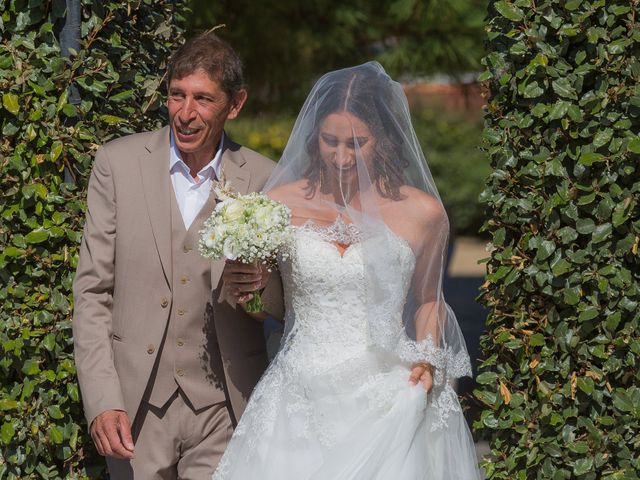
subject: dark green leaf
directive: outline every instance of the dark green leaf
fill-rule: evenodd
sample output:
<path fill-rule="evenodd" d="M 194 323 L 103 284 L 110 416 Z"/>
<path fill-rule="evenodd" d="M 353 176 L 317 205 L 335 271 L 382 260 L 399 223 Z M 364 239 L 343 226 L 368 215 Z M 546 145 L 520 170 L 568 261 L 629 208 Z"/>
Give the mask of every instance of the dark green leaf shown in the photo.
<path fill-rule="evenodd" d="M 609 222 L 596 227 L 592 235 L 593 241 L 597 243 L 603 241 L 608 240 L 612 233 L 612 226 Z"/>
<path fill-rule="evenodd" d="M 0 399 L 0 411 L 4 411 L 17 409 L 20 405 L 16 400 L 8 399 Z"/>
<path fill-rule="evenodd" d="M 19 98 L 17 95 L 10 93 L 5 93 L 2 97 L 3 105 L 6 110 L 15 115 L 19 112 Z"/>
<path fill-rule="evenodd" d="M 540 96 L 544 93 L 544 89 L 540 87 L 540 85 L 536 82 L 534 81 L 530 83 L 525 87 L 523 94 L 525 98 L 536 98 Z"/>
<path fill-rule="evenodd" d="M 24 363 L 21 370 L 26 375 L 35 375 L 40 372 L 40 367 L 38 361 L 33 359 L 27 359 Z"/>
<path fill-rule="evenodd" d="M 504 17 L 510 20 L 517 22 L 521 20 L 524 16 L 523 11 L 507 1 L 497 1 L 494 5 L 497 11 Z"/>
<path fill-rule="evenodd" d="M 555 264 L 552 268 L 552 271 L 554 275 L 559 276 L 563 275 L 569 272 L 573 269 L 572 264 L 565 259 L 561 259 L 560 261 Z"/>
<path fill-rule="evenodd" d="M 640 138 L 635 138 L 629 143 L 627 149 L 631 152 L 638 154 L 640 154 Z"/>
<path fill-rule="evenodd" d="M 2 424 L 0 428 L 0 438 L 5 445 L 8 445 L 11 441 L 15 433 L 15 429 L 12 422 L 7 422 Z"/>
<path fill-rule="evenodd" d="M 577 99 L 576 91 L 566 78 L 560 78 L 552 82 L 552 86 L 555 92 L 562 97 L 572 99 Z"/>
<path fill-rule="evenodd" d="M 47 408 L 47 409 L 49 416 L 54 419 L 60 419 L 64 418 L 64 416 L 59 406 L 57 405 L 52 405 Z"/>
<path fill-rule="evenodd" d="M 568 0 L 565 4 L 565 8 L 570 11 L 576 10 L 581 4 L 582 4 L 583 0 Z"/>
<path fill-rule="evenodd" d="M 575 461 L 573 471 L 575 475 L 583 475 L 592 470 L 593 464 L 593 458 L 586 458 L 580 459 Z"/>
<path fill-rule="evenodd" d="M 483 385 L 495 383 L 497 380 L 497 374 L 493 372 L 484 372 L 476 377 L 477 384 L 478 383 Z"/>
<path fill-rule="evenodd" d="M 36 244 L 41 243 L 45 241 L 49 238 L 49 232 L 45 230 L 39 230 L 33 231 L 28 233 L 25 237 L 26 243 L 31 244 Z"/>
<path fill-rule="evenodd" d="M 546 341 L 544 335 L 540 334 L 541 333 L 536 333 L 529 338 L 529 345 L 533 347 L 537 346 L 541 346 L 545 345 Z"/>
<path fill-rule="evenodd" d="M 537 261 L 542 261 L 546 259 L 550 256 L 555 252 L 556 248 L 554 241 L 545 240 L 540 243 L 536 257 Z"/>
<path fill-rule="evenodd" d="M 559 119 L 565 116 L 569 109 L 570 103 L 565 101 L 560 100 L 554 105 L 549 113 L 549 120 L 554 120 Z"/>
<path fill-rule="evenodd" d="M 628 393 L 622 390 L 619 390 L 613 393 L 613 403 L 615 407 L 619 410 L 623 412 L 632 412 L 634 408 L 634 404 L 631 398 Z"/>
<path fill-rule="evenodd" d="M 628 39 L 619 39 L 612 42 L 607 46 L 607 51 L 608 49 L 609 53 L 614 54 L 614 55 L 623 53 L 625 49 L 629 44 L 630 43 Z"/>
<path fill-rule="evenodd" d="M 580 156 L 579 161 L 582 164 L 586 166 L 590 166 L 594 163 L 602 161 L 605 157 L 601 154 L 594 152 L 585 152 Z"/>
<path fill-rule="evenodd" d="M 580 218 L 576 223 L 576 230 L 581 234 L 591 234 L 595 229 L 595 223 L 592 219 L 588 218 Z"/>
<path fill-rule="evenodd" d="M 578 319 L 582 322 L 596 318 L 600 313 L 598 309 L 594 307 L 589 307 L 581 312 Z"/>
<path fill-rule="evenodd" d="M 56 444 L 60 444 L 64 441 L 64 436 L 62 431 L 59 427 L 55 426 L 52 426 L 49 430 L 49 437 L 52 443 Z"/>
<path fill-rule="evenodd" d="M 588 452 L 589 451 L 589 447 L 587 443 L 582 441 L 578 441 L 576 442 L 572 442 L 568 444 L 568 449 L 575 453 L 584 454 Z"/>
<path fill-rule="evenodd" d="M 110 97 L 111 102 L 121 102 L 125 100 L 127 100 L 133 97 L 135 93 L 134 89 L 131 89 L 124 91 Z"/>
<path fill-rule="evenodd" d="M 594 147 L 599 148 L 606 145 L 610 142 L 613 135 L 613 129 L 609 128 L 604 128 L 606 129 L 599 130 L 596 134 L 594 138 L 593 143 Z"/>

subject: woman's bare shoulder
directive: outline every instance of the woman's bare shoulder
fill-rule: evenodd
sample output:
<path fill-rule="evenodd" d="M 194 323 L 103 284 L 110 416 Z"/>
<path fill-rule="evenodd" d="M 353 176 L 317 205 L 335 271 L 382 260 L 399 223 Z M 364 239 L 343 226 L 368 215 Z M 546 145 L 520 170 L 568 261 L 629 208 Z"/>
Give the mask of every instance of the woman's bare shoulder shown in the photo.
<path fill-rule="evenodd" d="M 267 196 L 274 200 L 283 202 L 303 198 L 306 194 L 306 188 L 308 184 L 308 180 L 304 179 L 301 179 L 294 182 L 281 185 L 267 192 Z"/>
<path fill-rule="evenodd" d="M 446 218 L 446 212 L 440 200 L 432 195 L 422 190 L 406 185 L 401 187 L 400 192 L 404 199 L 399 202 L 398 207 L 413 217 L 422 218 L 428 221 L 432 221 Z"/>

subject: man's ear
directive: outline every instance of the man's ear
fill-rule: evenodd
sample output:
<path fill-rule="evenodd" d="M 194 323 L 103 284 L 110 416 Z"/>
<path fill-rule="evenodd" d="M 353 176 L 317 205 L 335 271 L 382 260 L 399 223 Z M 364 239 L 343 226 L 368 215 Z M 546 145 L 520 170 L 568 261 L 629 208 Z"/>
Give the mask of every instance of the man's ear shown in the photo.
<path fill-rule="evenodd" d="M 227 120 L 232 120 L 236 118 L 240 112 L 247 98 L 247 91 L 244 89 L 240 89 L 235 95 L 232 101 L 231 108 L 227 116 Z"/>

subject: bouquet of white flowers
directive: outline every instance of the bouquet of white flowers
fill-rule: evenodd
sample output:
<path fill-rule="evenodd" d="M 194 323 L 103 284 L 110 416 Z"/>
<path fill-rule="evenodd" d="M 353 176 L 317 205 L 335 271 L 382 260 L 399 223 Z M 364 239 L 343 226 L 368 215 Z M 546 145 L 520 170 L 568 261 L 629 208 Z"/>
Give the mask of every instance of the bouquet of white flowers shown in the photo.
<path fill-rule="evenodd" d="M 288 207 L 260 193 L 251 193 L 244 195 L 232 192 L 230 186 L 223 181 L 214 183 L 214 189 L 221 202 L 217 204 L 211 216 L 205 223 L 200 233 L 199 250 L 203 256 L 214 259 L 226 258 L 249 264 L 260 262 L 266 265 L 270 272 L 276 265 L 276 257 L 279 252 L 284 259 L 287 255 L 286 246 L 292 239 L 292 229 L 290 225 L 291 213 Z M 245 307 L 247 311 L 255 313 L 263 310 L 264 306 L 259 292 L 254 292 L 253 297 Z"/>

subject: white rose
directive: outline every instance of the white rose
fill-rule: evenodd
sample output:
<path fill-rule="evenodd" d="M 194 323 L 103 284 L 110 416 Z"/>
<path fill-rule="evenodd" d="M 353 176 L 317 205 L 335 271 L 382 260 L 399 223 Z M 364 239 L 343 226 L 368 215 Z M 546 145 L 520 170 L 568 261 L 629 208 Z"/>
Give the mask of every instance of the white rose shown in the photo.
<path fill-rule="evenodd" d="M 238 250 L 238 246 L 235 242 L 234 238 L 229 237 L 225 241 L 223 247 L 223 252 L 225 257 L 230 260 L 234 260 L 237 258 Z"/>
<path fill-rule="evenodd" d="M 231 200 L 226 206 L 224 210 L 224 220 L 227 222 L 234 222 L 238 221 L 241 217 L 244 211 L 244 205 L 242 201 Z"/>
<path fill-rule="evenodd" d="M 274 224 L 274 219 L 273 210 L 270 206 L 266 205 L 258 208 L 255 214 L 256 221 L 261 227 L 268 228 L 272 227 Z"/>
<path fill-rule="evenodd" d="M 232 199 L 227 199 L 223 201 L 217 203 L 214 209 L 214 210 L 216 213 L 220 213 L 223 209 L 225 207 L 234 200 Z"/>

